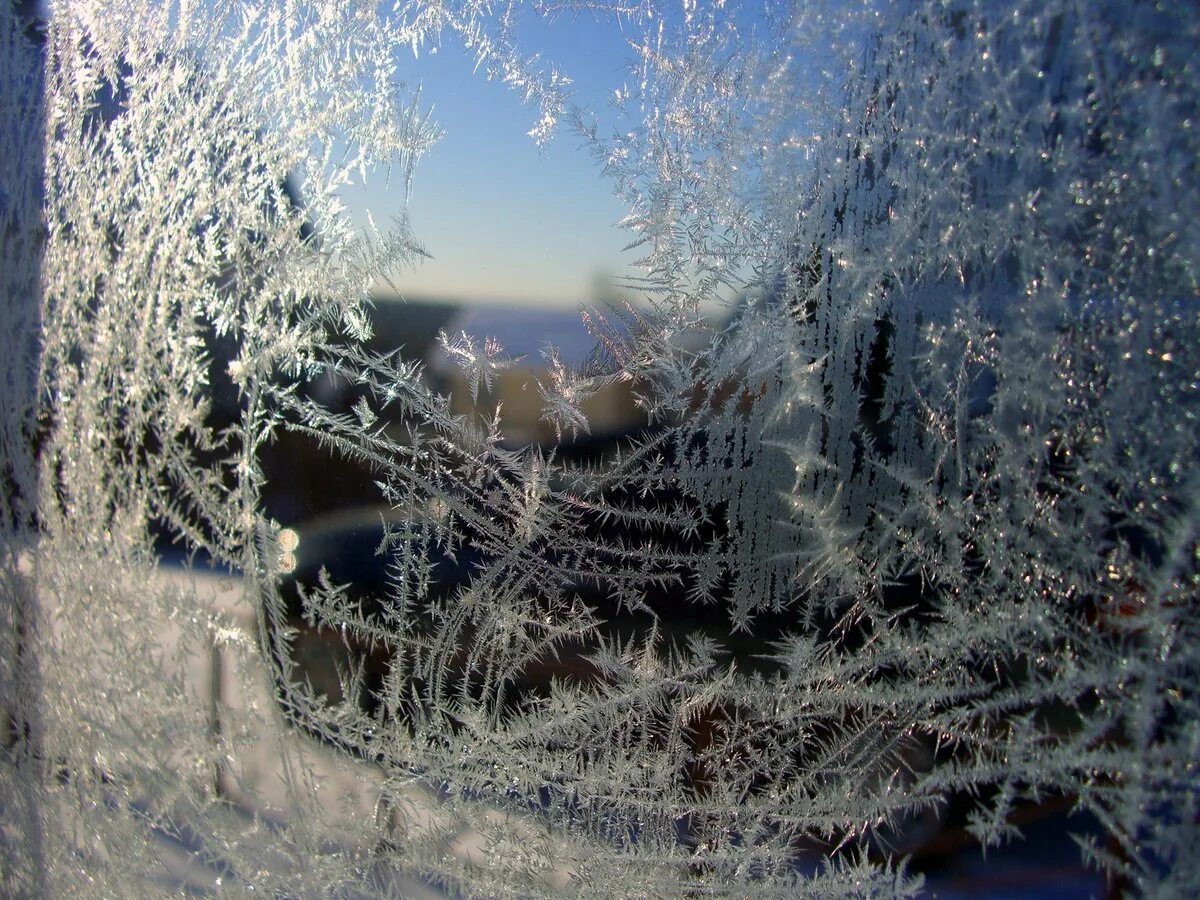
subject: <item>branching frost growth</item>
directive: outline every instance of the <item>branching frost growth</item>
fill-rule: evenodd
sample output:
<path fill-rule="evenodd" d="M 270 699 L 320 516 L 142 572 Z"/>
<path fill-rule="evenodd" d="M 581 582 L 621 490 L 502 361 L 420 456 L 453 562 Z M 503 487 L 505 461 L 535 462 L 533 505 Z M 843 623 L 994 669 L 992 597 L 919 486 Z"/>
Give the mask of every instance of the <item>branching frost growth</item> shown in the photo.
<path fill-rule="evenodd" d="M 0 5 L 0 237 L 2 252 L 0 583 L 5 740 L 0 769 L 0 887 L 6 895 L 126 895 L 163 884 L 305 896 L 433 889 L 456 895 L 919 892 L 901 862 L 915 825 L 970 797 L 972 835 L 990 845 L 1009 838 L 1016 809 L 1055 796 L 1095 815 L 1113 840 L 1083 848 L 1090 859 L 1139 890 L 1184 896 L 1200 890 L 1196 861 L 1200 562 L 1200 272 L 1197 23 L 1190 11 L 1113 3 L 971 3 L 683 5 L 682 12 L 596 4 L 637 38 L 611 133 L 517 39 L 517 8 L 487 3 L 93 3 L 60 2 L 40 28 Z M 589 431 L 583 401 L 607 385 L 634 384 L 651 426 L 598 464 L 565 463 L 549 448 L 505 446 L 498 423 L 456 416 L 411 362 L 370 351 L 365 292 L 373 277 L 423 255 L 403 221 L 388 236 L 351 230 L 337 191 L 369 167 L 389 164 L 405 185 L 439 131 L 400 76 L 404 56 L 444 39 L 464 42 L 484 70 L 531 101 L 540 141 L 563 119 L 580 132 L 626 202 L 651 304 L 587 318 L 600 349 L 577 371 L 548 348 L 543 413 L 563 439 Z M 263 512 L 264 456 L 282 434 L 298 435 L 370 470 L 387 508 L 375 596 L 323 574 L 293 596 L 284 589 L 297 539 Z M 193 585 L 159 577 L 155 533 L 237 574 L 241 601 L 223 612 Z M 296 664 L 301 622 L 345 644 L 338 690 L 318 691 Z M 512 362 L 495 340 L 442 335 L 475 398 Z M 231 662 L 240 705 L 191 677 L 181 661 L 214 654 Z M 323 377 L 346 379 L 359 393 L 348 410 L 322 405 L 309 387 Z M 332 764 L 358 793 L 321 791 Z M 732 304 L 724 325 L 702 314 Z"/>

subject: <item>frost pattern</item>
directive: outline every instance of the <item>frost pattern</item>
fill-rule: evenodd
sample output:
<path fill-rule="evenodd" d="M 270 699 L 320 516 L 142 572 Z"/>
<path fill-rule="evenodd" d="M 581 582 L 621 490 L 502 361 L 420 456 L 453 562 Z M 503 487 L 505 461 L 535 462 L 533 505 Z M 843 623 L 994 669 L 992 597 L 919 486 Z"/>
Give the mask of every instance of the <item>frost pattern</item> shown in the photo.
<path fill-rule="evenodd" d="M 63 1 L 41 33 L 1 6 L 3 311 L 2 695 L 9 726 L 0 772 L 1 882 L 6 895 L 129 894 L 133 884 L 174 885 L 182 854 L 208 891 L 386 895 L 427 887 L 451 894 L 914 894 L 898 845 L 905 823 L 959 795 L 977 798 L 972 831 L 989 845 L 1008 838 L 1020 803 L 1058 795 L 1097 815 L 1114 840 L 1084 853 L 1145 893 L 1196 894 L 1200 544 L 1197 476 L 1200 357 L 1196 23 L 1188 11 L 1111 3 L 776 4 L 756 9 L 594 5 L 639 38 L 611 134 L 566 98 L 567 80 L 517 45 L 516 6 L 481 3 L 101 4 Z M 527 95 L 544 140 L 560 118 L 580 132 L 626 202 L 653 305 L 589 319 L 600 349 L 579 373 L 548 350 L 545 417 L 563 434 L 587 432 L 581 399 L 607 383 L 635 384 L 652 425 L 616 457 L 585 466 L 501 444 L 499 424 L 455 416 L 408 362 L 368 351 L 370 278 L 423 254 L 404 222 L 384 236 L 349 229 L 337 189 L 371 165 L 393 165 L 405 183 L 438 134 L 417 93 L 397 87 L 399 60 L 445 35 L 464 41 L 485 71 Z M 261 512 L 263 447 L 287 430 L 370 467 L 388 505 L 389 595 L 366 600 L 326 577 L 302 598 L 305 619 L 390 660 L 377 684 L 348 656 L 340 702 L 298 679 L 283 578 L 296 540 Z M 159 574 L 150 534 L 161 529 L 240 576 L 239 602 L 225 608 Z M 464 336 L 442 338 L 478 393 L 509 360 Z M 191 679 L 182 661 L 213 652 L 233 663 L 241 706 Z M 304 386 L 327 374 L 347 378 L 362 392 L 350 415 L 323 407 Z M 713 327 L 700 313 L 732 292 L 743 297 L 727 326 Z M 438 559 L 472 559 L 466 584 L 440 584 Z M 273 760 L 282 785 L 267 785 L 252 761 L 256 746 Z M 215 425 L 223 388 L 237 395 L 232 428 Z M 330 764 L 355 790 L 321 791 Z M 550 20 L 575 5 L 536 4 Z"/>

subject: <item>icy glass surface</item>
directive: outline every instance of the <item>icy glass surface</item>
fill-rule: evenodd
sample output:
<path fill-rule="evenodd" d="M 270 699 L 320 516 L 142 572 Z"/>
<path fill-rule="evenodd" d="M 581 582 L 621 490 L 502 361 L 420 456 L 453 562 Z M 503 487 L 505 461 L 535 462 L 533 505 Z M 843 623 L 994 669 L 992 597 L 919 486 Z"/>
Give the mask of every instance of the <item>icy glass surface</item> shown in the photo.
<path fill-rule="evenodd" d="M 1181 897 L 1198 891 L 1200 433 L 1199 21 L 1186 4 L 1041 2 L 761 3 L 187 2 L 0 4 L 0 713 L 0 894 L 125 896 L 185 889 L 242 896 L 920 894 L 905 858 L 957 809 L 973 839 L 994 846 L 1017 834 L 1022 811 L 1052 799 L 1093 815 L 1107 838 L 1080 841 L 1084 858 L 1138 892 Z M 622 224 L 644 257 L 627 306 L 582 314 L 597 348 L 585 361 L 550 346 L 525 398 L 532 444 L 512 440 L 513 404 L 489 403 L 518 361 L 494 335 L 442 332 L 439 351 L 461 386 L 452 397 L 413 360 L 374 349 L 368 290 L 380 274 L 419 265 L 424 249 L 403 218 L 382 230 L 355 228 L 340 191 L 382 167 L 407 185 L 440 131 L 403 67 L 444 40 L 468 47 L 481 74 L 530 103 L 531 141 L 581 140 L 628 209 Z M 631 58 L 605 109 L 586 109 L 527 40 L 579 15 L 627 35 Z M 278 519 L 275 486 L 353 469 L 373 498 L 370 516 L 307 530 Z M 617 394 L 636 404 L 642 425 L 603 442 L 599 410 Z M 324 463 L 290 470 L 278 447 L 305 446 Z M 365 563 L 346 572 L 334 560 L 366 535 Z M 166 547 L 190 563 L 164 566 Z"/>

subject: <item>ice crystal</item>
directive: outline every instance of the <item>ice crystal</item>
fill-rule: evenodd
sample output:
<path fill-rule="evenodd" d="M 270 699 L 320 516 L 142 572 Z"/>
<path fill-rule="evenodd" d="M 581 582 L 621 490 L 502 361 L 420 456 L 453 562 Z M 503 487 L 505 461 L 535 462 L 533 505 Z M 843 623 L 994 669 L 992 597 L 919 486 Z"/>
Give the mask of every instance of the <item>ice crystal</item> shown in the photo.
<path fill-rule="evenodd" d="M 442 350 L 464 373 L 472 400 L 477 400 L 481 384 L 486 392 L 491 392 L 496 375 L 513 365 L 518 360 L 505 355 L 503 346 L 493 337 L 485 337 L 482 349 L 478 349 L 474 338 L 464 332 L 452 337 L 447 336 L 444 331 L 439 333 L 438 338 Z"/>
<path fill-rule="evenodd" d="M 972 2 L 688 4 L 664 15 L 651 4 L 536 4 L 526 12 L 550 19 L 585 8 L 622 26 L 635 53 L 609 129 L 569 100 L 569 80 L 520 43 L 516 4 L 462 3 L 63 2 L 37 20 L 20 4 L 0 4 L 0 269 L 5 327 L 0 340 L 0 585 L 5 738 L 0 764 L 0 889 L 11 896 L 124 895 L 169 890 L 320 896 L 438 892 L 454 895 L 915 894 L 922 885 L 904 866 L 915 823 L 967 800 L 971 835 L 988 845 L 1010 838 L 1022 808 L 1052 796 L 1095 816 L 1109 840 L 1084 842 L 1087 858 L 1143 893 L 1195 895 L 1200 651 L 1200 338 L 1197 20 L 1184 5 Z M 372 350 L 364 294 L 375 276 L 423 256 L 403 220 L 390 235 L 351 229 L 338 190 L 372 166 L 392 166 L 406 185 L 439 130 L 399 75 L 404 58 L 444 39 L 464 42 L 482 70 L 529 100 L 538 141 L 566 121 L 579 132 L 625 201 L 650 305 L 586 318 L 601 347 L 578 372 L 549 350 L 539 392 L 560 439 L 588 432 L 584 400 L 607 386 L 631 386 L 650 424 L 597 462 L 502 442 L 500 424 L 454 414 L 411 362 Z M 274 522 L 263 505 L 270 448 L 284 438 L 305 440 L 370 472 L 383 514 L 378 579 L 322 559 L 305 582 L 306 534 Z M 476 397 L 511 360 L 465 335 L 441 339 Z M 191 577 L 171 577 L 159 559 L 164 534 L 189 553 Z M 303 660 L 315 637 L 339 649 L 327 680 Z M 324 403 L 316 384 L 350 383 L 354 404 Z M 229 574 L 205 579 L 200 559 Z"/>

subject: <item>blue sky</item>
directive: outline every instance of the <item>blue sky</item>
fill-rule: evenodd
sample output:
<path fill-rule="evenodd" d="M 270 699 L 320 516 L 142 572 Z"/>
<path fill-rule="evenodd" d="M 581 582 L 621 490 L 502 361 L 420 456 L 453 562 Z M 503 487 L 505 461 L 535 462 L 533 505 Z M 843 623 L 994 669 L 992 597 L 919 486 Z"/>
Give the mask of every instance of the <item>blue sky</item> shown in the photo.
<path fill-rule="evenodd" d="M 418 59 L 406 54 L 399 61 L 399 79 L 422 86 L 422 99 L 444 131 L 444 137 L 417 166 L 408 212 L 415 236 L 432 256 L 414 270 L 390 273 L 401 295 L 424 299 L 568 307 L 604 299 L 604 285 L 629 274 L 638 251 L 622 251 L 630 236 L 615 225 L 627 213 L 576 136 L 563 127 L 554 141 L 540 150 L 528 133 L 537 119 L 537 111 L 509 88 L 474 71 L 474 57 L 449 33 L 434 53 L 427 44 Z M 519 35 L 529 49 L 575 82 L 575 99 L 581 106 L 603 115 L 614 90 L 622 84 L 633 53 L 616 19 L 579 15 L 548 23 L 531 16 L 521 22 Z M 368 209 L 382 227 L 404 209 L 404 188 L 399 179 L 390 185 L 382 172 L 344 190 L 343 197 L 356 221 L 364 225 Z M 46 0 L 39 0 L 41 15 L 49 15 Z"/>
<path fill-rule="evenodd" d="M 600 298 L 599 282 L 626 274 L 638 251 L 622 251 L 630 236 L 614 225 L 626 212 L 577 137 L 565 128 L 541 151 L 528 134 L 538 114 L 508 87 L 473 71 L 473 57 L 449 36 L 435 53 L 401 59 L 401 78 L 423 86 L 423 102 L 432 107 L 445 136 L 417 166 L 409 214 L 414 233 L 433 257 L 413 271 L 394 273 L 393 280 L 404 296 L 473 301 L 501 301 L 572 307 Z M 614 89 L 625 80 L 624 64 L 633 55 L 616 22 L 580 18 L 528 29 L 546 61 L 574 80 L 577 100 L 603 114 Z M 380 176 L 344 195 L 356 217 L 369 208 L 381 225 L 402 209 L 403 189 L 399 182 L 388 186 Z"/>

